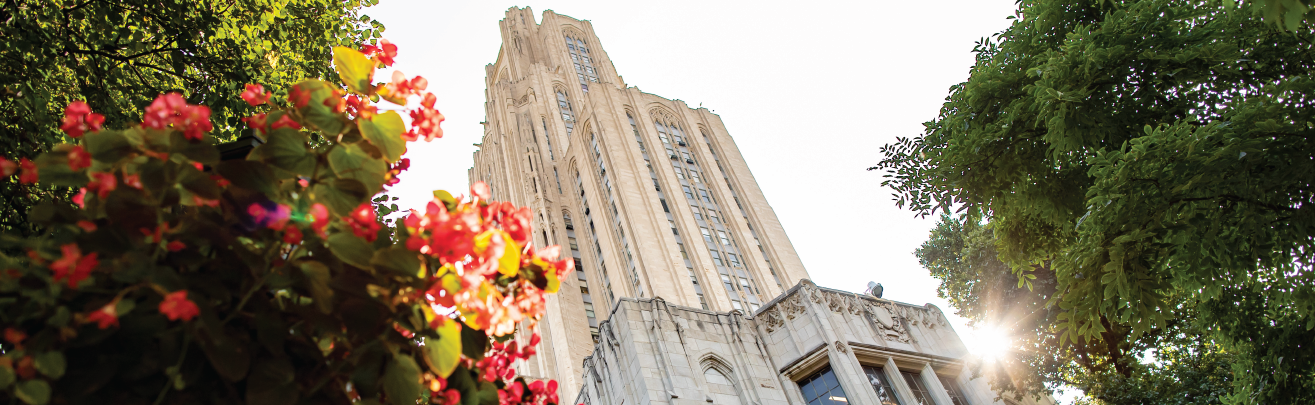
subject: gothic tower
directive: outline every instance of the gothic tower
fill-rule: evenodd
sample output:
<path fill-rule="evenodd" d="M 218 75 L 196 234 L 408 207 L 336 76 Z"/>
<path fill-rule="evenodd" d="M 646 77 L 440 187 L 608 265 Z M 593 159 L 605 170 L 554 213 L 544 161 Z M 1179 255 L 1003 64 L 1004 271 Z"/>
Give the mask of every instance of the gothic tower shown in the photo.
<path fill-rule="evenodd" d="M 562 244 L 564 254 L 573 255 L 577 270 L 548 301 L 548 312 L 539 328 L 544 340 L 539 355 L 519 366 L 526 376 L 558 379 L 564 399 L 581 389 L 582 362 L 593 350 L 599 323 L 609 318 L 621 298 L 661 298 L 669 304 L 705 310 L 750 313 L 809 276 L 720 117 L 705 108 L 690 108 L 685 102 L 646 93 L 625 83 L 603 49 L 591 23 L 546 11 L 538 24 L 529 8 L 510 8 L 500 22 L 502 44 L 495 62 L 486 66 L 486 119 L 483 138 L 469 173 L 470 181 L 487 181 L 496 199 L 530 207 L 535 211 L 536 246 Z"/>

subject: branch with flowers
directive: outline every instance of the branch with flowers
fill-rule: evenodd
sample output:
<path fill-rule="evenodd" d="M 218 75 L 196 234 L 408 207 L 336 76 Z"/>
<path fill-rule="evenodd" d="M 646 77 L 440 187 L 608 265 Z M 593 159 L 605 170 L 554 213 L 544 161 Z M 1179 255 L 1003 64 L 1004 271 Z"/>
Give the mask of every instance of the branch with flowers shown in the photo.
<path fill-rule="evenodd" d="M 145 109 L 142 124 L 124 129 L 102 128 L 103 118 L 79 101 L 67 106 L 61 130 L 77 140 L 31 160 L 0 161 L 0 174 L 24 184 L 41 183 L 79 188 L 75 206 L 47 203 L 32 210 L 30 218 L 50 231 L 39 239 L 0 234 L 0 392 L 26 404 L 69 403 L 226 403 L 557 404 L 557 383 L 518 378 L 512 365 L 533 355 L 545 299 L 573 269 L 573 261 L 560 259 L 560 247 L 533 247 L 530 209 L 492 200 L 487 185 L 476 183 L 466 198 L 438 190 L 423 212 L 413 210 L 396 229 L 384 226 L 370 201 L 406 169 L 406 142 L 440 138 L 442 117 L 424 79 L 395 72 L 388 83 L 373 82 L 375 68 L 391 65 L 398 49 L 386 41 L 362 49 L 334 48 L 334 63 L 345 87 L 313 79 L 292 86 L 286 100 L 276 100 L 260 85 L 249 85 L 239 96 L 253 106 L 267 105 L 269 110 L 242 120 L 265 141 L 244 160 L 222 160 L 212 138 L 208 107 L 188 104 L 179 94 L 163 94 Z M 372 104 L 381 100 L 410 108 L 410 129 L 396 111 L 381 112 Z M 530 336 L 515 336 L 519 324 Z"/>

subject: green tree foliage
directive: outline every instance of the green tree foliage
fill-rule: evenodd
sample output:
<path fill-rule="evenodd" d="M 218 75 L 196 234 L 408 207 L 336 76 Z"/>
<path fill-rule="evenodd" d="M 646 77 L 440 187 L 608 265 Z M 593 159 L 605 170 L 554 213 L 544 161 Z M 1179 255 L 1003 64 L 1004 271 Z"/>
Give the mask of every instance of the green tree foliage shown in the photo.
<path fill-rule="evenodd" d="M 0 158 L 32 158 L 65 139 L 58 129 L 63 107 L 76 100 L 85 100 L 94 110 L 105 115 L 107 127 L 119 128 L 141 121 L 141 110 L 162 92 L 181 91 L 190 103 L 210 106 L 218 140 L 228 139 L 241 127 L 238 119 L 254 111 L 233 96 L 247 83 L 262 83 L 282 90 L 305 78 L 338 81 L 331 71 L 329 49 L 335 45 L 353 46 L 380 36 L 384 26 L 361 14 L 362 9 L 378 0 L 245 0 L 241 1 L 195 0 L 13 0 L 0 3 L 0 118 Z M 69 189 L 60 187 L 23 187 L 12 181 L 0 182 L 0 229 L 34 234 L 38 227 L 26 221 L 28 209 L 40 201 L 71 196 Z"/>
<path fill-rule="evenodd" d="M 926 134 L 884 146 L 881 164 L 900 204 L 926 216 L 937 211 L 963 210 L 961 222 L 986 221 L 997 258 L 1011 269 L 1018 286 L 1041 293 L 1057 345 L 1106 346 L 1116 365 L 1152 345 L 1144 341 L 1202 334 L 1199 344 L 1216 344 L 1232 358 L 1232 390 L 1221 399 L 1227 403 L 1315 403 L 1315 271 L 1311 270 L 1315 224 L 1315 108 L 1315 57 L 1310 30 L 1285 31 L 1254 17 L 1252 12 L 1211 1 L 1162 0 L 1069 2 L 1023 1 L 1011 27 L 977 46 L 977 61 L 967 81 L 952 87 L 938 118 L 926 124 Z M 1053 294 L 1039 282 L 1054 277 Z M 1064 382 L 1042 373 L 1045 382 Z"/>
<path fill-rule="evenodd" d="M 1015 398 L 1043 392 L 1049 386 L 1060 384 L 1083 391 L 1086 395 L 1085 402 L 1095 404 L 1195 404 L 1220 403 L 1230 384 L 1230 355 L 1189 323 L 1175 321 L 1163 328 L 1142 336 L 1129 336 L 1127 328 L 1114 325 L 1098 339 L 1087 341 L 1061 341 L 1062 330 L 1056 325 L 1057 309 L 1046 304 L 1055 295 L 1057 280 L 1048 263 L 1036 264 L 1029 273 L 1033 288 L 1026 288 L 1009 266 L 997 259 L 996 242 L 990 227 L 970 218 L 958 219 L 944 214 L 930 237 L 916 253 L 922 265 L 943 282 L 937 292 L 957 309 L 957 314 L 980 326 L 997 329 L 1011 337 L 1014 349 L 999 357 L 982 363 L 992 376 L 1008 376 L 991 380 L 995 389 Z"/>

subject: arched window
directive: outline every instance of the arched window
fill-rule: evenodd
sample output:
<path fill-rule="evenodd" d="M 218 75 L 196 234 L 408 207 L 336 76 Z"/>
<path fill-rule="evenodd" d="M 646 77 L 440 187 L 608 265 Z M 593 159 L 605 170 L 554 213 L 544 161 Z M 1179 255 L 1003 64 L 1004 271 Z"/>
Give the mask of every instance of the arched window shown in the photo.
<path fill-rule="evenodd" d="M 575 122 L 573 110 L 565 92 L 560 89 L 556 91 L 560 111 L 567 130 L 568 139 L 573 131 Z"/>
<path fill-rule="evenodd" d="M 588 82 L 598 82 L 597 74 L 593 66 L 591 57 L 588 48 L 583 40 L 568 34 L 565 37 L 565 41 L 583 91 L 588 92 Z"/>
<path fill-rule="evenodd" d="M 712 403 L 719 405 L 742 405 L 743 403 L 740 398 L 739 391 L 727 368 L 718 362 L 713 361 L 705 365 L 704 376 L 708 386 L 708 395 L 713 399 Z"/>

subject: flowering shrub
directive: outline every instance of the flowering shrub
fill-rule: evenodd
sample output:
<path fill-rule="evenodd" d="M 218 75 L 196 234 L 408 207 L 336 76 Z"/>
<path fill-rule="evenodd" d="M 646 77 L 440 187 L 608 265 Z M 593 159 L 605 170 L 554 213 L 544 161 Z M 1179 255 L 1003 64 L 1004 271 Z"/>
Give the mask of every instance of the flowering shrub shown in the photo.
<path fill-rule="evenodd" d="M 31 219 L 50 231 L 39 239 L 0 235 L 0 320 L 4 332 L 0 362 L 0 390 L 25 403 L 311 403 L 556 404 L 557 383 L 519 379 L 511 365 L 534 354 L 536 322 L 544 311 L 544 294 L 557 291 L 560 279 L 572 272 L 572 261 L 558 259 L 560 247 L 533 247 L 530 210 L 491 200 L 487 185 L 475 183 L 467 199 L 439 190 L 423 212 L 412 211 L 395 229 L 382 225 L 370 200 L 409 165 L 403 157 L 408 140 L 441 138 L 441 117 L 423 79 L 395 75 L 389 83 L 373 83 L 374 68 L 392 63 L 397 47 L 384 41 L 363 53 L 343 47 L 333 49 L 335 66 L 347 88 L 313 79 L 291 87 L 286 104 L 242 120 L 266 140 L 244 160 L 222 161 L 211 136 L 210 109 L 188 103 L 178 94 L 163 94 L 147 107 L 141 125 L 120 130 L 101 128 L 103 118 L 78 101 L 67 107 L 62 129 L 78 143 L 62 145 L 32 161 L 0 161 L 0 173 L 19 180 L 80 188 L 75 206 L 47 203 L 32 210 Z M 381 99 L 405 106 L 419 98 L 409 132 L 397 111 L 379 112 L 367 101 Z M 254 106 L 278 103 L 261 85 L 252 84 L 239 97 Z M 516 340 L 517 324 L 531 334 Z"/>

